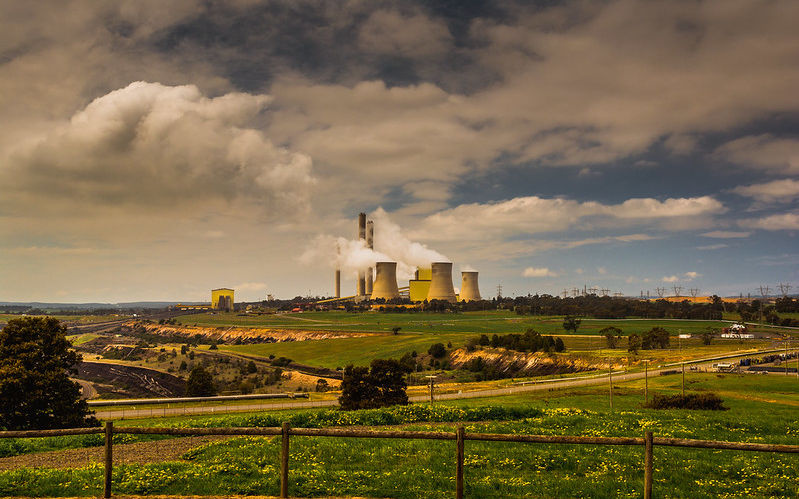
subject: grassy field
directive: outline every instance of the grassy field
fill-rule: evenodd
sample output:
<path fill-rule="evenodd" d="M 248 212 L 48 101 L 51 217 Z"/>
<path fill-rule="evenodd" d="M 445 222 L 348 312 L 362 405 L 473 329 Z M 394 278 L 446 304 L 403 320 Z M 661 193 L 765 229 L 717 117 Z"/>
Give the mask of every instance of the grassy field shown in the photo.
<path fill-rule="evenodd" d="M 192 325 L 216 327 L 224 326 L 257 327 L 284 329 L 390 332 L 394 327 L 400 327 L 402 331 L 426 333 L 458 333 L 489 334 L 517 333 L 532 328 L 543 334 L 566 334 L 562 327 L 563 318 L 559 316 L 520 316 L 508 311 L 467 312 L 454 314 L 420 313 L 350 313 L 334 311 L 330 312 L 311 312 L 270 315 L 244 315 L 233 313 L 201 314 L 180 316 L 176 320 L 185 325 Z M 710 326 L 720 328 L 728 324 L 721 321 L 709 321 L 654 319 L 635 319 L 609 320 L 584 318 L 577 334 L 597 334 L 602 329 L 609 326 L 619 327 L 626 334 L 643 332 L 655 327 L 662 327 L 675 333 L 702 333 Z"/>
<path fill-rule="evenodd" d="M 688 387 L 692 390 L 712 390 L 722 395 L 730 411 L 717 412 L 642 409 L 643 385 L 636 381 L 619 386 L 614 396 L 614 413 L 608 409 L 607 387 L 452 402 L 446 406 L 525 408 L 520 418 L 498 419 L 490 416 L 466 424 L 467 432 L 520 433 L 613 436 L 639 436 L 649 429 L 657 436 L 795 444 L 799 443 L 799 423 L 795 416 L 799 399 L 799 380 L 795 377 L 691 374 Z M 451 496 L 454 489 L 454 442 L 347 439 L 292 437 L 291 446 L 290 494 L 305 496 L 347 495 L 406 498 Z M 642 448 L 465 442 L 465 497 L 638 497 L 642 496 Z M 276 494 L 279 490 L 279 438 L 242 437 L 200 445 L 184 454 L 182 459 L 148 464 L 115 466 L 114 474 L 115 494 Z M 799 496 L 799 458 L 795 455 L 655 447 L 655 496 L 666 497 L 794 497 Z M 103 468 L 84 464 L 73 470 L 27 469 L 0 472 L 0 495 L 99 495 Z M 144 421 L 137 424 L 193 426 L 237 426 L 247 422 L 245 414 Z M 650 379 L 650 392 L 670 393 L 679 390 L 679 375 Z M 456 423 L 405 422 L 400 427 L 417 430 L 454 431 Z M 276 419 L 298 417 L 300 412 L 278 414 Z M 304 411 L 319 415 L 324 411 Z"/>

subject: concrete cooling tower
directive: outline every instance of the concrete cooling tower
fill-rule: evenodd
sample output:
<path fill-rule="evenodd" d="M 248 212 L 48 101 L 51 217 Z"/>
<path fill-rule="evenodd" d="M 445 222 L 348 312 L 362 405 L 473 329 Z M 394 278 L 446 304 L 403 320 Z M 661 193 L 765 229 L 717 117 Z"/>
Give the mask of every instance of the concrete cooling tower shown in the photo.
<path fill-rule="evenodd" d="M 377 262 L 375 268 L 376 272 L 372 290 L 371 299 L 383 298 L 387 300 L 399 298 L 399 293 L 396 274 L 397 262 Z"/>
<path fill-rule="evenodd" d="M 478 283 L 478 272 L 474 271 L 462 271 L 462 283 L 459 297 L 460 301 L 464 301 L 464 302 L 481 300 Z"/>
<path fill-rule="evenodd" d="M 432 265 L 432 272 L 430 286 L 427 298 L 428 302 L 435 299 L 448 301 L 454 303 L 456 300 L 452 279 L 452 268 L 453 264 L 450 262 L 434 262 Z"/>

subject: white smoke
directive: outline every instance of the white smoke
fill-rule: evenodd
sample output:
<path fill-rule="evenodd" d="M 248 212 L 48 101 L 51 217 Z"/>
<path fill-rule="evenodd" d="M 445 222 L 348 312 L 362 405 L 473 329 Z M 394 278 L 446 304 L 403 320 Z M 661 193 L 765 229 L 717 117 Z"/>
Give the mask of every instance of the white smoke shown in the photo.
<path fill-rule="evenodd" d="M 405 280 L 413 278 L 416 267 L 430 267 L 432 262 L 450 262 L 447 257 L 423 244 L 412 241 L 402 234 L 401 228 L 393 222 L 382 208 L 379 208 L 368 217 L 374 221 L 374 250 L 368 248 L 364 240 L 343 238 L 326 235 L 318 236 L 310 247 L 300 258 L 304 264 L 322 263 L 333 268 L 339 268 L 344 273 L 356 274 L 360 270 L 375 266 L 376 261 L 397 261 L 397 278 Z"/>

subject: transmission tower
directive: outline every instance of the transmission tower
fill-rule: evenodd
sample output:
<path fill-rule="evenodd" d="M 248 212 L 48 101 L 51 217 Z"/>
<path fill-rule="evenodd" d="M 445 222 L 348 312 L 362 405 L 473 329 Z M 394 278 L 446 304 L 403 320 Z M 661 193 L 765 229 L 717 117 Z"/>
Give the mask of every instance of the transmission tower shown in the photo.
<path fill-rule="evenodd" d="M 589 290 L 588 290 L 590 294 L 596 295 L 598 291 L 598 288 L 594 286 L 594 287 L 589 288 Z"/>
<path fill-rule="evenodd" d="M 689 292 L 693 299 L 694 297 L 694 300 L 697 296 L 700 290 L 697 288 L 690 288 Z"/>
<path fill-rule="evenodd" d="M 680 297 L 683 289 L 683 287 L 678 285 L 674 285 L 672 288 L 675 294 L 675 297 Z"/>
<path fill-rule="evenodd" d="M 561 293 L 564 299 L 568 297 L 569 291 L 567 289 L 563 289 L 563 291 Z"/>
<path fill-rule="evenodd" d="M 604 288 L 600 290 L 601 297 L 602 296 L 608 296 L 610 290 L 606 288 Z"/>
<path fill-rule="evenodd" d="M 786 298 L 792 287 L 790 284 L 786 283 L 779 283 L 778 286 L 783 297 Z"/>
<path fill-rule="evenodd" d="M 663 287 L 656 287 L 656 292 L 659 298 L 663 298 L 667 288 Z"/>
<path fill-rule="evenodd" d="M 497 290 L 497 298 L 500 299 L 502 298 L 502 285 L 500 284 L 498 284 L 496 288 Z"/>
<path fill-rule="evenodd" d="M 769 294 L 771 290 L 768 286 L 763 286 L 762 284 L 759 288 L 760 292 L 760 294 L 764 299 L 768 298 Z"/>
<path fill-rule="evenodd" d="M 580 290 L 579 289 L 575 287 L 576 288 L 572 288 L 571 292 L 573 297 L 575 297 L 579 296 L 580 292 Z"/>

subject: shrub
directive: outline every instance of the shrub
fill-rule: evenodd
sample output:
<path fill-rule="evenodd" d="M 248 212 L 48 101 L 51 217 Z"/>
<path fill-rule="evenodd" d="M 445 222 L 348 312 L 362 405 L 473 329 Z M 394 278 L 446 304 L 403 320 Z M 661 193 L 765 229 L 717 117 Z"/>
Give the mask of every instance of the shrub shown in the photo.
<path fill-rule="evenodd" d="M 650 402 L 643 406 L 647 408 L 660 409 L 680 409 L 703 410 L 728 410 L 728 407 L 723 406 L 723 401 L 719 396 L 714 393 L 704 393 L 700 394 L 693 394 L 668 396 L 655 394 Z"/>
<path fill-rule="evenodd" d="M 443 343 L 435 343 L 429 348 L 428 353 L 435 358 L 443 358 L 446 353 L 446 349 Z"/>

